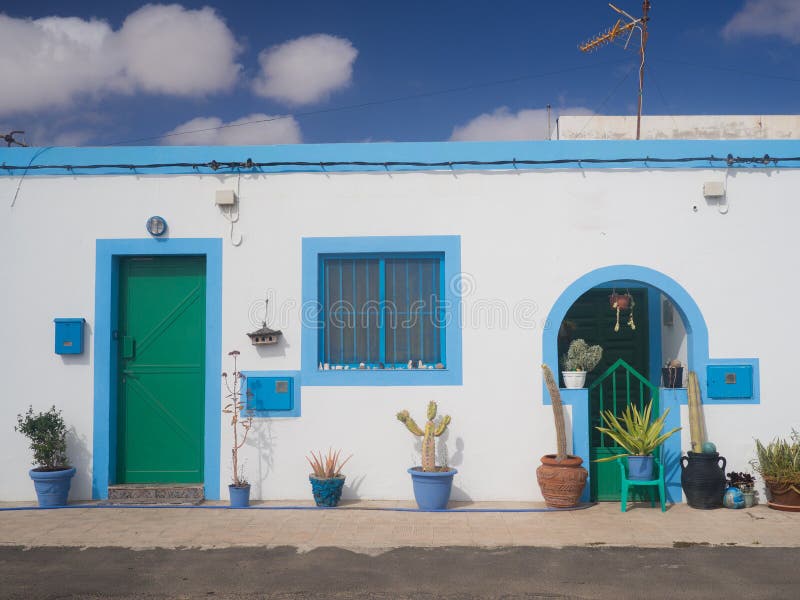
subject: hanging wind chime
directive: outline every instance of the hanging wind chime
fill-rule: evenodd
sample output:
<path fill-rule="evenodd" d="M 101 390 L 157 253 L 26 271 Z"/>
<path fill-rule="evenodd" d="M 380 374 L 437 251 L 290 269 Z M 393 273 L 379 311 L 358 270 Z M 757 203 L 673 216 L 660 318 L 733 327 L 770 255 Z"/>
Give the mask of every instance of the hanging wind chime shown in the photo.
<path fill-rule="evenodd" d="M 635 331 L 634 311 L 635 303 L 633 296 L 628 290 L 623 294 L 618 294 L 614 288 L 609 298 L 611 309 L 616 311 L 616 322 L 614 328 L 615 333 L 620 331 L 620 317 L 621 311 L 628 310 L 628 319 L 626 324 L 630 327 L 630 329 Z"/>

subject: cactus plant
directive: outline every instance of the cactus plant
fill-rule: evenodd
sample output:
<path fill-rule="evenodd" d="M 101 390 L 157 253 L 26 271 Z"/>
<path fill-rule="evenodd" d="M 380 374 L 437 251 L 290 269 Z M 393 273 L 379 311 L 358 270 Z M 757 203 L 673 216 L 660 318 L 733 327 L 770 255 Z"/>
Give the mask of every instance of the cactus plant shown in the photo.
<path fill-rule="evenodd" d="M 691 443 L 692 451 L 696 453 L 701 453 L 703 444 L 705 440 L 703 429 L 700 392 L 696 372 L 690 371 L 688 381 L 688 400 Z"/>
<path fill-rule="evenodd" d="M 556 461 L 560 463 L 567 457 L 567 446 L 565 424 L 560 392 L 556 383 L 552 372 L 546 364 L 542 365 L 543 374 L 546 386 L 550 395 L 555 424 L 557 447 Z"/>
<path fill-rule="evenodd" d="M 396 416 L 398 420 L 402 422 L 413 435 L 423 438 L 422 443 L 422 472 L 434 472 L 442 469 L 437 468 L 435 462 L 435 438 L 441 436 L 447 428 L 451 420 L 450 415 L 443 415 L 438 424 L 434 421 L 437 414 L 437 402 L 431 401 L 428 406 L 427 411 L 427 421 L 425 425 L 424 430 L 419 427 L 410 415 L 408 410 L 399 411 Z"/>

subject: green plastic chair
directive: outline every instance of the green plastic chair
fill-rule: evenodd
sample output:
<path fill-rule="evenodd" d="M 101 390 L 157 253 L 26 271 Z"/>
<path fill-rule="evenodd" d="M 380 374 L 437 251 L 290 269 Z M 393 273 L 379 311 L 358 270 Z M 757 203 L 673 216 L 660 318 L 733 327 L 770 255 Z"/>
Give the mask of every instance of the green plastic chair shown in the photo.
<path fill-rule="evenodd" d="M 628 455 L 622 455 L 617 460 L 620 468 L 621 476 L 621 511 L 626 513 L 629 492 L 629 488 L 640 486 L 649 488 L 649 493 L 651 501 L 651 507 L 655 507 L 654 491 L 658 491 L 662 513 L 666 511 L 665 503 L 666 497 L 665 488 L 664 469 L 661 461 L 658 457 L 654 457 L 654 461 L 657 468 L 658 475 L 655 479 L 647 480 L 632 480 L 628 479 Z"/>

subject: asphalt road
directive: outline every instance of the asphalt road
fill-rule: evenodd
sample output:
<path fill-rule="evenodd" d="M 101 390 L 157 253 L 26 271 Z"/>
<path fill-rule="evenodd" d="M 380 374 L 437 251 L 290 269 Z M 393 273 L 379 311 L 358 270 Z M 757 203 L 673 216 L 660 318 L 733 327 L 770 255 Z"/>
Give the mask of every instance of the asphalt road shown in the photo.
<path fill-rule="evenodd" d="M 800 598 L 800 549 L 716 547 L 695 546 L 684 548 L 643 549 L 631 548 L 519 548 L 497 549 L 457 548 L 403 548 L 372 557 L 335 548 L 323 548 L 299 555 L 294 548 L 234 548 L 215 550 L 154 550 L 51 548 L 31 549 L 0 547 L 0 597 L 17 599 L 68 598 L 161 599 L 185 598 L 412 599 L 459 599 L 486 598 L 519 599 L 566 598 L 726 598 Z"/>

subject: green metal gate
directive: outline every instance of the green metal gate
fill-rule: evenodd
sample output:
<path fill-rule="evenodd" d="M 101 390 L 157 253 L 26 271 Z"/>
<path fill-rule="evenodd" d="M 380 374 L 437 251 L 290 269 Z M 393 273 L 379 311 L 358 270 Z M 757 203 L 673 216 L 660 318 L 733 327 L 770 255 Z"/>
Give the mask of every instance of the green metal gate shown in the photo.
<path fill-rule="evenodd" d="M 659 403 L 659 389 L 622 359 L 618 359 L 590 385 L 588 392 L 589 398 L 591 495 L 593 500 L 604 501 L 620 500 L 620 479 L 619 468 L 616 462 L 597 463 L 596 460 L 626 452 L 608 436 L 599 432 L 596 427 L 602 425 L 601 413 L 608 409 L 619 417 L 630 404 L 634 404 L 641 410 L 652 398 L 654 415 L 660 414 Z"/>

